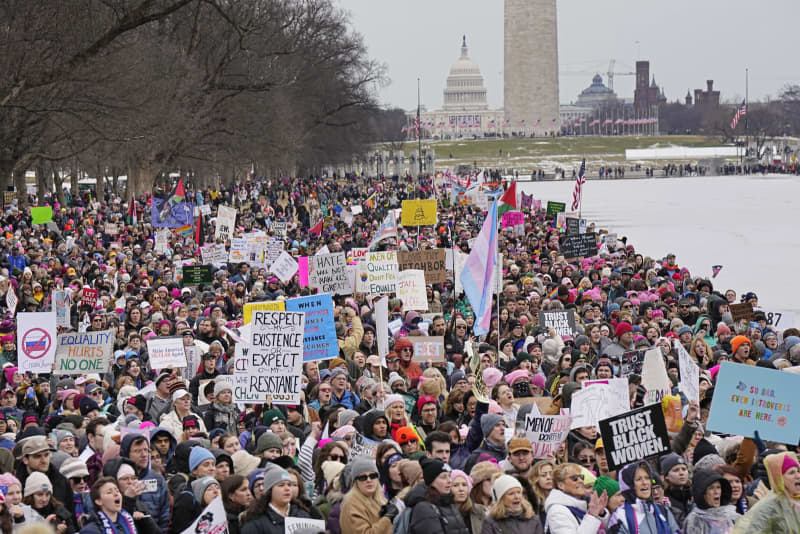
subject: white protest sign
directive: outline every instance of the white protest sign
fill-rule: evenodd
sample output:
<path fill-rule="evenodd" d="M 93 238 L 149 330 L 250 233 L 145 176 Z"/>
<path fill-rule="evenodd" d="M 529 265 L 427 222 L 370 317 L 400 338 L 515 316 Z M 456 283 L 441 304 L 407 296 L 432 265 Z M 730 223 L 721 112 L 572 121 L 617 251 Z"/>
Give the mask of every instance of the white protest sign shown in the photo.
<path fill-rule="evenodd" d="M 199 206 L 199 211 L 203 216 L 207 216 L 211 215 L 211 206 L 207 204 L 203 204 Z"/>
<path fill-rule="evenodd" d="M 587 380 L 582 383 L 582 388 L 593 387 L 597 386 L 604 390 L 602 403 L 605 409 L 603 413 L 605 418 L 610 417 L 624 413 L 631 409 L 630 402 L 630 396 L 627 378 L 612 378 L 608 379 L 603 379 Z"/>
<path fill-rule="evenodd" d="M 237 209 L 226 206 L 219 206 L 216 221 L 215 234 L 214 238 L 217 240 L 221 239 L 224 241 L 231 239 L 234 230 L 237 213 Z"/>
<path fill-rule="evenodd" d="M 248 258 L 248 242 L 246 238 L 231 238 L 231 244 L 228 256 L 228 262 L 235 263 L 246 262 Z"/>
<path fill-rule="evenodd" d="M 89 332 L 60 334 L 57 339 L 57 345 L 55 359 L 55 373 L 72 375 L 77 374 L 98 373 L 102 374 L 108 371 L 109 363 L 113 357 L 114 331 L 109 330 Z"/>
<path fill-rule="evenodd" d="M 183 338 L 178 336 L 171 336 L 169 337 L 157 337 L 149 339 L 147 343 L 150 364 L 153 369 L 164 369 L 169 367 L 176 368 L 184 368 L 188 365 L 183 344 Z"/>
<path fill-rule="evenodd" d="M 321 520 L 306 518 L 285 517 L 284 520 L 285 534 L 294 534 L 307 529 L 311 529 L 315 532 L 326 532 L 325 520 Z"/>
<path fill-rule="evenodd" d="M 383 296 L 375 302 L 376 332 L 378 351 L 383 366 L 386 366 L 386 357 L 389 353 L 388 308 L 388 296 Z"/>
<path fill-rule="evenodd" d="M 324 246 L 317 250 L 318 251 L 314 254 L 317 255 L 326 255 L 330 253 L 329 249 L 327 245 L 324 245 Z"/>
<path fill-rule="evenodd" d="M 363 209 L 361 205 L 354 205 L 351 207 L 351 211 L 352 215 L 358 215 L 362 213 Z"/>
<path fill-rule="evenodd" d="M 201 255 L 203 264 L 209 265 L 210 264 L 219 265 L 227 263 L 228 259 L 228 253 L 225 248 L 225 244 L 209 244 L 201 247 Z"/>
<path fill-rule="evenodd" d="M 285 221 L 273 221 L 270 226 L 270 231 L 276 236 L 281 237 L 285 237 L 287 233 L 288 227 L 288 223 Z"/>
<path fill-rule="evenodd" d="M 663 356 L 660 348 L 656 347 L 645 352 L 644 362 L 642 368 L 642 384 L 646 390 L 644 401 L 644 406 L 656 403 L 660 403 L 664 395 L 670 394 L 671 388 L 671 384 L 666 369 Z"/>
<path fill-rule="evenodd" d="M 63 290 L 54 290 L 52 294 L 52 302 L 53 310 L 56 314 L 57 326 L 67 328 L 71 327 L 70 301 L 68 293 Z"/>
<path fill-rule="evenodd" d="M 16 312 L 16 310 L 18 303 L 18 298 L 13 288 L 10 284 L 6 295 L 6 301 L 7 307 L 12 315 Z"/>
<path fill-rule="evenodd" d="M 369 458 L 374 458 L 377 443 L 374 441 L 367 438 L 359 433 L 355 433 L 350 443 L 349 457 L 349 461 L 351 461 L 358 456 L 365 456 Z"/>
<path fill-rule="evenodd" d="M 424 270 L 410 269 L 400 272 L 397 276 L 397 296 L 403 303 L 404 310 L 428 311 L 428 306 L 425 281 L 425 274 Z"/>
<path fill-rule="evenodd" d="M 56 316 L 55 312 L 18 312 L 17 317 L 17 352 L 20 372 L 45 373 L 50 373 L 54 360 L 56 350 L 57 336 Z"/>
<path fill-rule="evenodd" d="M 572 418 L 571 429 L 587 426 L 592 426 L 599 429 L 598 423 L 600 420 L 615 416 L 630 410 L 630 405 L 627 400 L 627 379 L 621 379 L 617 381 L 610 379 L 608 384 L 596 381 L 588 386 L 584 385 L 583 389 L 578 390 L 573 393 L 570 408 L 570 414 Z M 625 385 L 625 393 L 621 391 L 623 381 Z"/>
<path fill-rule="evenodd" d="M 571 421 L 571 416 L 555 415 L 543 415 L 530 413 L 526 415 L 523 429 L 524 435 L 532 444 L 533 457 L 536 459 L 554 459 L 559 447 L 566 439 L 570 431 Z"/>
<path fill-rule="evenodd" d="M 786 311 L 777 311 L 770 309 L 766 309 L 760 308 L 759 311 L 763 311 L 765 315 L 767 325 L 776 329 L 781 330 L 797 326 L 794 312 Z"/>
<path fill-rule="evenodd" d="M 264 262 L 267 266 L 271 267 L 272 263 L 279 257 L 284 250 L 284 242 L 279 238 L 274 237 L 269 239 L 269 240 L 264 251 Z"/>
<path fill-rule="evenodd" d="M 271 265 L 270 270 L 275 276 L 283 282 L 288 282 L 298 270 L 298 263 L 290 254 L 283 250 L 278 258 Z"/>
<path fill-rule="evenodd" d="M 359 269 L 357 275 L 356 291 L 361 293 L 374 294 L 385 294 L 397 292 L 397 279 L 399 268 L 395 251 L 378 251 L 376 252 L 370 252 L 367 257 L 367 261 L 359 264 Z"/>
<path fill-rule="evenodd" d="M 252 328 L 250 345 L 243 347 L 241 357 L 235 361 L 236 389 L 242 388 L 242 393 L 237 395 L 244 402 L 265 402 L 269 399 L 272 404 L 299 404 L 300 400 L 305 318 L 305 313 L 265 310 L 253 310 L 250 324 Z"/>
<path fill-rule="evenodd" d="M 338 295 L 348 295 L 353 293 L 353 289 L 351 285 L 347 270 L 347 262 L 344 252 L 338 252 L 336 253 L 321 255 L 315 255 L 309 258 L 309 283 L 310 287 L 317 288 L 323 293 L 330 293 Z"/>
<path fill-rule="evenodd" d="M 202 511 L 192 524 L 180 534 L 227 534 L 228 530 L 228 521 L 221 494 L 220 494 L 207 506 Z"/>
<path fill-rule="evenodd" d="M 367 260 L 367 256 L 369 252 L 369 248 L 351 248 L 349 254 L 349 258 L 353 261 L 359 262 L 359 263 L 363 262 Z"/>
<path fill-rule="evenodd" d="M 111 236 L 119 234 L 118 233 L 118 227 L 116 223 L 111 222 L 108 222 L 104 223 L 104 233 L 105 233 Z"/>
<path fill-rule="evenodd" d="M 678 355 L 680 380 L 678 385 L 679 391 L 683 392 L 689 401 L 693 400 L 699 403 L 699 368 L 689 354 L 676 338 L 674 341 L 674 348 Z"/>
<path fill-rule="evenodd" d="M 155 244 L 154 248 L 155 252 L 159 253 L 163 253 L 167 251 L 169 246 L 169 240 L 170 232 L 167 230 L 159 230 L 155 235 Z"/>
<path fill-rule="evenodd" d="M 456 249 L 454 251 L 454 267 L 455 289 L 455 294 L 458 295 L 463 292 L 463 288 L 460 281 L 461 279 L 461 274 L 466 264 L 467 258 L 468 260 L 468 255 L 463 253 L 460 250 Z"/>

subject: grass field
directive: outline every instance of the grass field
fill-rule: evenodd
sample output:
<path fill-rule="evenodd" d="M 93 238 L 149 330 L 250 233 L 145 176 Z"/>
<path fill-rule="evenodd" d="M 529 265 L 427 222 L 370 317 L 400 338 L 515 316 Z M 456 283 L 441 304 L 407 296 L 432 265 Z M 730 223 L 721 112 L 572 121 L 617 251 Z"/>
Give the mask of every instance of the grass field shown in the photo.
<path fill-rule="evenodd" d="M 631 162 L 625 161 L 625 149 L 678 146 L 695 147 L 719 146 L 718 139 L 698 136 L 652 136 L 648 137 L 617 136 L 613 137 L 562 137 L 558 138 L 468 139 L 437 141 L 423 141 L 423 148 L 434 148 L 436 155 L 436 169 L 454 168 L 460 164 L 476 165 L 480 167 L 505 168 L 513 168 L 521 170 L 531 170 L 541 168 L 549 172 L 556 167 L 570 168 L 580 164 L 580 160 L 585 156 L 589 165 L 596 166 L 603 164 L 631 166 Z M 417 148 L 417 142 L 406 142 L 403 147 L 407 155 Z"/>

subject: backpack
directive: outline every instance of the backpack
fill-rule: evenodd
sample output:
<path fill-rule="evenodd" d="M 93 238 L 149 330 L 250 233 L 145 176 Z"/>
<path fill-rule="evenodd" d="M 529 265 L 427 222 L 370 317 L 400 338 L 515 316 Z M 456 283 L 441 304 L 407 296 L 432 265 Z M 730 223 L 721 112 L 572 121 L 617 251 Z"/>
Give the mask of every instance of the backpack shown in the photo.
<path fill-rule="evenodd" d="M 406 506 L 401 513 L 396 516 L 392 524 L 392 534 L 409 534 L 410 530 L 410 521 L 413 507 Z M 444 531 L 447 532 L 447 521 L 442 516 L 438 506 L 431 505 L 434 509 Z"/>

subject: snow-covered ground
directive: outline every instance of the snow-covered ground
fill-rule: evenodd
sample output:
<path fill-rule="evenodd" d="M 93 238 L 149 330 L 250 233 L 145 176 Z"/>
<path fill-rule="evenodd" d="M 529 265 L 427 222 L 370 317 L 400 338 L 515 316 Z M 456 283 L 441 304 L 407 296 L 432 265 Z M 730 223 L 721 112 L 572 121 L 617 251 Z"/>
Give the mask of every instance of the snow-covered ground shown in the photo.
<path fill-rule="evenodd" d="M 800 214 L 796 204 L 800 196 L 800 178 L 782 175 L 666 178 L 610 181 L 589 180 L 584 187 L 583 216 L 622 237 L 626 235 L 639 253 L 659 258 L 672 251 L 676 254 L 678 265 L 688 267 L 693 276 L 711 277 L 711 265 L 723 265 L 722 271 L 712 283 L 720 290 L 734 289 L 739 295 L 747 291 L 756 291 L 761 309 L 776 312 L 794 312 L 796 325 L 800 327 L 800 284 L 794 278 L 800 264 L 800 236 L 797 231 Z M 560 182 L 519 183 L 522 190 L 543 201 L 552 200 L 571 204 L 574 181 L 568 179 Z M 792 326 L 780 323 L 779 328 Z"/>

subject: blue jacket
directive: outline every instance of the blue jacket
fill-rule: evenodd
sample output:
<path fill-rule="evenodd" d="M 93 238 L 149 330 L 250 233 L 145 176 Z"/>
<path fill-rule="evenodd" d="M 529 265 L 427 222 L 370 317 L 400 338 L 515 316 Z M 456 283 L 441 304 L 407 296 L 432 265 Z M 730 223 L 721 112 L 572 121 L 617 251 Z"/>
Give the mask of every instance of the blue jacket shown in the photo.
<path fill-rule="evenodd" d="M 148 507 L 151 515 L 163 532 L 167 532 L 169 526 L 171 513 L 170 509 L 169 498 L 166 483 L 162 476 L 148 468 L 138 470 L 137 476 L 141 481 L 152 480 L 156 480 L 156 491 L 143 493 L 140 498 L 143 503 Z M 120 447 L 120 455 L 126 458 L 130 458 L 130 450 L 132 443 L 140 435 L 136 434 L 128 434 L 122 440 Z"/>
<path fill-rule="evenodd" d="M 337 398 L 335 394 L 332 391 L 331 398 L 331 404 L 341 404 L 345 406 L 349 409 L 355 410 L 360 401 L 358 396 L 354 393 L 346 389 L 341 398 Z"/>
<path fill-rule="evenodd" d="M 7 257 L 11 268 L 13 271 L 13 268 L 17 268 L 21 271 L 23 271 L 27 265 L 26 266 L 26 261 L 24 255 L 20 255 L 14 256 L 13 253 L 9 253 Z"/>

